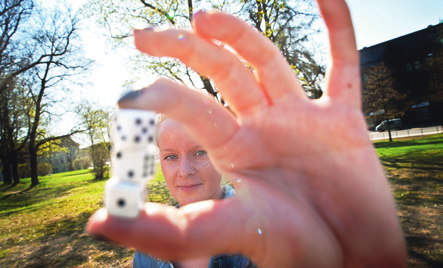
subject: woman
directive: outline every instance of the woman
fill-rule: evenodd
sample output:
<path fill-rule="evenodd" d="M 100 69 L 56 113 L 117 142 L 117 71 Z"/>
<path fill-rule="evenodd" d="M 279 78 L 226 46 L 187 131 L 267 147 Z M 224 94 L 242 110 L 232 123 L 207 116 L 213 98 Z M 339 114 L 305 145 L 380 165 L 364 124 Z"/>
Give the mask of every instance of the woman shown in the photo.
<path fill-rule="evenodd" d="M 233 196 L 235 193 L 233 188 L 229 185 L 221 186 L 221 175 L 213 166 L 206 152 L 202 146 L 192 139 L 183 127 L 177 121 L 160 116 L 157 125 L 157 142 L 159 149 L 161 167 L 168 188 L 171 193 L 178 202 L 178 206 L 182 207 L 188 204 L 211 199 L 221 199 Z M 243 256 L 239 255 L 220 255 L 212 258 L 208 257 L 187 260 L 175 263 L 167 262 L 149 256 L 137 251 L 134 256 L 133 267 L 190 267 L 194 268 L 205 267 L 255 267 L 250 260 Z"/>

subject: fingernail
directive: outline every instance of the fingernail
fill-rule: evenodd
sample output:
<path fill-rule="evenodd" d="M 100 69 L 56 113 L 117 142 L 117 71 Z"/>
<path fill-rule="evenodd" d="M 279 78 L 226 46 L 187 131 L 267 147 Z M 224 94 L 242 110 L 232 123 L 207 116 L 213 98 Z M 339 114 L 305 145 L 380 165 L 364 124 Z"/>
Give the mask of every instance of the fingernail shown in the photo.
<path fill-rule="evenodd" d="M 139 96 L 143 94 L 143 89 L 139 90 L 131 90 L 124 94 L 118 101 L 118 103 L 124 102 L 127 101 L 133 101 L 140 97 Z"/>
<path fill-rule="evenodd" d="M 194 19 L 198 16 L 206 12 L 202 11 L 204 10 L 201 10 L 197 11 L 197 12 L 193 14 L 193 19 Z"/>
<path fill-rule="evenodd" d="M 130 31 L 130 35 L 133 36 L 134 36 L 136 32 L 149 31 L 153 31 L 155 28 L 151 25 L 143 23 L 137 23 Z"/>

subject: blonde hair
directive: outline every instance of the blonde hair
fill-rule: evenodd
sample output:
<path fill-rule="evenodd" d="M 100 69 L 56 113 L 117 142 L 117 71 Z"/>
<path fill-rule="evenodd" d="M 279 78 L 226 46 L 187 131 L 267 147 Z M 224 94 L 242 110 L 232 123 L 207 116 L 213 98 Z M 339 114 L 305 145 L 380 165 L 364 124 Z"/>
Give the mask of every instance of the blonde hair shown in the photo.
<path fill-rule="evenodd" d="M 161 123 L 167 119 L 167 117 L 163 114 L 159 113 L 158 115 L 157 113 L 155 128 L 154 139 L 155 137 L 155 142 L 158 148 L 158 130 Z"/>

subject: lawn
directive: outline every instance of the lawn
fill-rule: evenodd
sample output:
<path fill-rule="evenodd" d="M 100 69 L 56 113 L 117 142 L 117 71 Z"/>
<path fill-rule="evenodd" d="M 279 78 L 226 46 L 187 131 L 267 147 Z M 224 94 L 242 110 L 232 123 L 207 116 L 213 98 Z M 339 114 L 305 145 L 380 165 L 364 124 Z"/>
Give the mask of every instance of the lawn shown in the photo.
<path fill-rule="evenodd" d="M 103 192 L 105 180 L 95 180 L 89 170 L 81 170 L 40 177 L 40 185 L 29 189 L 30 179 L 23 179 L 21 184 L 13 187 L 4 185 L 0 186 L 0 267 L 108 267 L 112 266 L 125 267 L 132 267 L 132 260 L 133 250 L 106 243 L 93 240 L 84 231 L 87 220 L 93 212 L 103 206 Z M 152 201 L 173 204 L 160 173 L 151 183 Z"/>
<path fill-rule="evenodd" d="M 13 187 L 5 185 L 0 186 L 0 267 L 131 267 L 133 250 L 104 242 L 95 241 L 84 232 L 87 220 L 92 213 L 102 206 L 104 184 L 106 180 L 94 180 L 92 174 L 87 170 L 50 175 L 40 178 L 40 185 L 29 189 L 30 179 L 23 179 L 21 184 Z M 443 267 L 443 217 L 443 198 L 442 194 L 443 178 L 443 135 L 391 142 L 376 142 L 375 146 L 388 176 L 398 207 L 398 213 L 408 244 L 409 258 L 409 267 Z M 150 201 L 171 204 L 176 203 L 168 193 L 160 172 L 149 184 Z"/>
<path fill-rule="evenodd" d="M 392 142 L 384 141 L 375 143 L 375 147 L 384 167 L 397 203 L 398 213 L 408 244 L 409 262 L 409 267 L 443 267 L 443 151 L 443 135 L 434 135 L 415 139 L 399 140 Z"/>

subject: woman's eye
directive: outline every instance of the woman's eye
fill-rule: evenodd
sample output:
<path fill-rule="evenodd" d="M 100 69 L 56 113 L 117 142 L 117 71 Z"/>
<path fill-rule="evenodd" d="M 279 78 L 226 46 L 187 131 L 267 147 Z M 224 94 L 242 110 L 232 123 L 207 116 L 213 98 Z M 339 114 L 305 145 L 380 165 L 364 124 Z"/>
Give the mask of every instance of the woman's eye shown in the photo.
<path fill-rule="evenodd" d="M 198 151 L 194 154 L 197 156 L 205 156 L 207 154 L 206 151 L 200 150 L 202 151 Z"/>
<path fill-rule="evenodd" d="M 166 155 L 168 156 L 164 157 L 164 160 L 173 160 L 177 159 L 177 156 L 173 155 Z"/>

